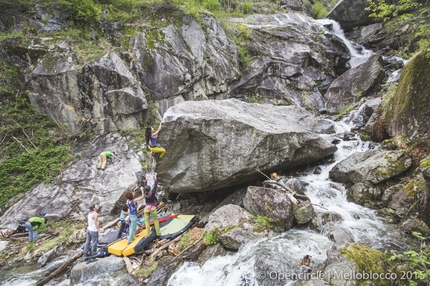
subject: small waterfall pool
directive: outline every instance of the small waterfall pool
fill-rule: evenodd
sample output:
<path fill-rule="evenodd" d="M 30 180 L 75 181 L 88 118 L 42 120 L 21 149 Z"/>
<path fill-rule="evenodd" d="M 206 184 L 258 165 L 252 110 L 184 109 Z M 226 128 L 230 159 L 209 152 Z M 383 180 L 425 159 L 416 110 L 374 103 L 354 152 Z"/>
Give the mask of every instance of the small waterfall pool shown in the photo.
<path fill-rule="evenodd" d="M 306 254 L 312 257 L 310 268 L 314 271 L 327 259 L 326 252 L 334 243 L 329 238 L 329 231 L 334 227 L 350 233 L 354 241 L 376 249 L 382 249 L 392 247 L 401 247 L 401 235 L 396 232 L 393 225 L 383 223 L 377 219 L 375 211 L 347 201 L 345 187 L 341 184 L 329 180 L 329 172 L 336 163 L 344 159 L 355 152 L 363 152 L 378 147 L 377 143 L 369 142 L 363 142 L 357 135 L 353 140 L 341 141 L 335 154 L 333 162 L 310 169 L 296 178 L 307 183 L 305 194 L 310 198 L 312 203 L 320 206 L 314 206 L 316 212 L 327 212 L 334 213 L 341 217 L 341 222 L 326 224 L 331 229 L 323 229 L 319 232 L 309 229 L 293 229 L 273 237 L 251 242 L 243 246 L 235 253 L 212 258 L 202 265 L 195 262 L 185 262 L 172 276 L 169 281 L 168 286 L 203 285 L 221 285 L 236 286 L 241 285 L 258 286 L 257 278 L 266 275 L 289 275 L 290 279 L 283 280 L 279 285 L 293 285 L 299 277 L 307 271 L 306 267 L 300 266 L 300 262 Z M 335 137 L 340 138 L 342 134 L 350 131 L 359 116 L 359 109 L 352 114 L 353 120 L 346 119 L 341 122 L 333 122 L 337 135 L 325 135 L 327 140 L 331 140 Z M 273 259 L 273 273 L 257 271 L 259 264 L 258 259 L 263 256 Z M 317 167 L 319 172 L 314 172 Z M 280 277 L 270 277 L 274 279 Z"/>

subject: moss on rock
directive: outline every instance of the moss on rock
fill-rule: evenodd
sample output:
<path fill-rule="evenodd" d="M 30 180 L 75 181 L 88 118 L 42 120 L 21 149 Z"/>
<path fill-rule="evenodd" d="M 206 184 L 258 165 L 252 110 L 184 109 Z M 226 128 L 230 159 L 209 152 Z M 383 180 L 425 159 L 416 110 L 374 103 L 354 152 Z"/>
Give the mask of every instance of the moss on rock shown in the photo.
<path fill-rule="evenodd" d="M 388 273 L 388 257 L 383 253 L 379 251 L 357 243 L 350 244 L 346 244 L 345 248 L 341 249 L 341 254 L 345 255 L 348 259 L 354 262 L 362 273 Z M 384 280 L 379 279 L 377 280 L 360 280 L 358 285 L 371 285 L 369 284 L 371 281 L 372 285 L 390 285 L 388 280 Z"/>
<path fill-rule="evenodd" d="M 411 197 L 414 197 L 417 192 L 421 193 L 426 191 L 428 188 L 426 181 L 422 177 L 418 177 L 411 180 L 406 184 L 404 190 L 407 195 Z"/>
<path fill-rule="evenodd" d="M 385 122 L 387 126 L 388 133 L 392 136 L 405 135 L 414 139 L 422 140 L 426 140 L 430 138 L 429 123 L 428 119 L 430 115 L 430 110 L 428 107 L 430 103 L 430 82 L 427 75 L 430 74 L 430 58 L 426 57 L 425 52 L 420 52 L 413 57 L 403 69 L 399 84 L 395 94 L 386 105 L 385 116 Z"/>

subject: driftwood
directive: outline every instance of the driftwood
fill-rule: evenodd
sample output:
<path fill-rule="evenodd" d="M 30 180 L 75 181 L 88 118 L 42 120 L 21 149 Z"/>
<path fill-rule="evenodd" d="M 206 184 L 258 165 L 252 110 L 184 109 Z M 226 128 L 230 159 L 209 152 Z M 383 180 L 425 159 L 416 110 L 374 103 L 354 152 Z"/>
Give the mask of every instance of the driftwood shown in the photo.
<path fill-rule="evenodd" d="M 150 255 L 150 258 L 153 258 L 154 257 L 160 252 L 164 249 L 168 247 L 172 244 L 178 241 L 182 238 L 182 235 L 181 235 L 176 238 L 161 246 L 155 251 Z"/>
<path fill-rule="evenodd" d="M 141 262 L 139 266 L 139 268 L 143 267 L 145 260 L 146 255 L 147 254 L 143 253 L 141 258 Z"/>
<path fill-rule="evenodd" d="M 297 199 L 304 200 L 310 200 L 309 197 L 308 197 L 304 195 L 298 194 L 289 188 L 285 183 L 281 181 L 271 180 L 267 180 L 263 182 L 264 186 L 266 184 L 270 184 L 279 186 L 286 190 L 288 192 L 287 195 L 288 197 L 294 205 L 297 205 L 298 203 Z"/>
<path fill-rule="evenodd" d="M 69 265 L 75 261 L 83 255 L 83 252 L 81 251 L 65 262 L 57 269 L 49 275 L 36 283 L 35 286 L 40 286 L 44 285 L 57 276 L 66 269 Z"/>
<path fill-rule="evenodd" d="M 109 223 L 103 227 L 104 230 L 116 225 L 119 221 L 119 218 L 118 218 L 113 221 Z"/>
<path fill-rule="evenodd" d="M 171 262 L 171 263 L 181 256 L 184 253 L 190 249 L 200 241 L 202 240 L 204 236 L 202 232 L 202 234 L 201 237 L 196 241 L 192 244 L 179 253 L 180 254 L 176 256 Z"/>
<path fill-rule="evenodd" d="M 123 257 L 123 259 L 125 262 L 127 270 L 129 274 L 132 274 L 134 270 L 133 270 L 130 259 L 127 257 Z"/>

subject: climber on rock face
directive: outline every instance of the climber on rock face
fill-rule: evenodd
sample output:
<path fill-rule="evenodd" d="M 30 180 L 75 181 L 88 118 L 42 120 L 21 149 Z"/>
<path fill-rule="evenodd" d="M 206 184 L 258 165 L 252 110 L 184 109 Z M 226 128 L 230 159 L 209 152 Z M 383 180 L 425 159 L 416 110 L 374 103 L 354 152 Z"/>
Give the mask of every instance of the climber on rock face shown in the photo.
<path fill-rule="evenodd" d="M 120 158 L 116 156 L 114 152 L 109 151 L 105 151 L 101 153 L 100 152 L 99 159 L 99 163 L 97 167 L 97 169 L 105 170 L 104 169 L 106 168 L 107 158 L 107 157 L 111 157 L 111 156 L 119 160 L 121 160 Z"/>
<path fill-rule="evenodd" d="M 153 127 L 149 126 L 146 129 L 145 133 L 146 143 L 148 147 L 148 148 L 151 152 L 151 154 L 157 153 L 161 153 L 160 154 L 159 158 L 162 159 L 166 152 L 164 148 L 157 146 L 157 140 L 158 134 L 161 130 L 163 121 L 161 122 L 157 130 L 155 131 Z"/>

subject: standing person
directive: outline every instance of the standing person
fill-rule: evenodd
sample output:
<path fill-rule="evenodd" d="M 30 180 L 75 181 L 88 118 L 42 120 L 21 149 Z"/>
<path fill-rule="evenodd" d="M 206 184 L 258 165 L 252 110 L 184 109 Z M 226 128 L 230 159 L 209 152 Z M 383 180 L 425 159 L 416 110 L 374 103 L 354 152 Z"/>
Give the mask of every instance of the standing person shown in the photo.
<path fill-rule="evenodd" d="M 148 177 L 145 181 L 144 193 L 145 195 L 145 206 L 144 215 L 145 219 L 146 231 L 147 236 L 151 235 L 150 234 L 150 215 L 152 216 L 154 224 L 156 231 L 156 235 L 160 237 L 161 233 L 158 219 L 157 208 L 156 210 L 157 204 L 156 191 L 158 182 L 157 181 L 157 173 L 154 173 L 154 185 L 152 189 L 152 191 L 150 185 L 147 185 Z"/>
<path fill-rule="evenodd" d="M 90 211 L 88 215 L 88 221 L 87 236 L 84 248 L 84 253 L 88 256 L 95 255 L 97 252 L 97 246 L 100 229 L 99 224 L 98 215 L 97 210 L 98 212 L 99 207 L 97 204 L 93 204 L 89 207 Z"/>
<path fill-rule="evenodd" d="M 159 147 L 157 145 L 157 139 L 158 135 L 161 130 L 163 121 L 161 122 L 157 130 L 158 131 L 154 131 L 154 128 L 150 126 L 146 128 L 145 135 L 146 143 L 151 153 L 160 153 L 160 154 L 159 158 L 162 159 L 166 152 L 165 148 Z"/>
<path fill-rule="evenodd" d="M 48 220 L 47 218 L 37 217 L 32 217 L 27 220 L 26 219 L 25 225 L 26 227 L 29 231 L 29 242 L 36 241 L 37 241 L 38 231 L 39 227 L 44 224 L 46 224 Z"/>
<path fill-rule="evenodd" d="M 128 244 L 132 243 L 134 239 L 136 229 L 137 225 L 137 208 L 135 203 L 136 203 L 144 198 L 143 189 L 142 191 L 142 196 L 138 198 L 134 198 L 135 196 L 136 191 L 132 192 L 128 191 L 124 195 L 127 199 L 127 203 L 129 215 L 130 224 L 129 229 Z"/>
<path fill-rule="evenodd" d="M 126 226 L 126 221 L 125 221 L 129 213 L 128 210 L 128 206 L 126 205 L 125 204 L 122 208 L 120 215 L 120 223 L 121 223 L 119 231 L 117 238 L 118 239 L 120 239 L 122 236 L 122 234 Z"/>
<path fill-rule="evenodd" d="M 105 152 L 100 153 L 99 158 L 99 163 L 97 167 L 97 169 L 105 170 L 107 162 L 107 157 L 111 157 L 111 156 L 119 160 L 121 159 L 117 157 L 114 152 L 108 151 L 103 151 Z"/>

